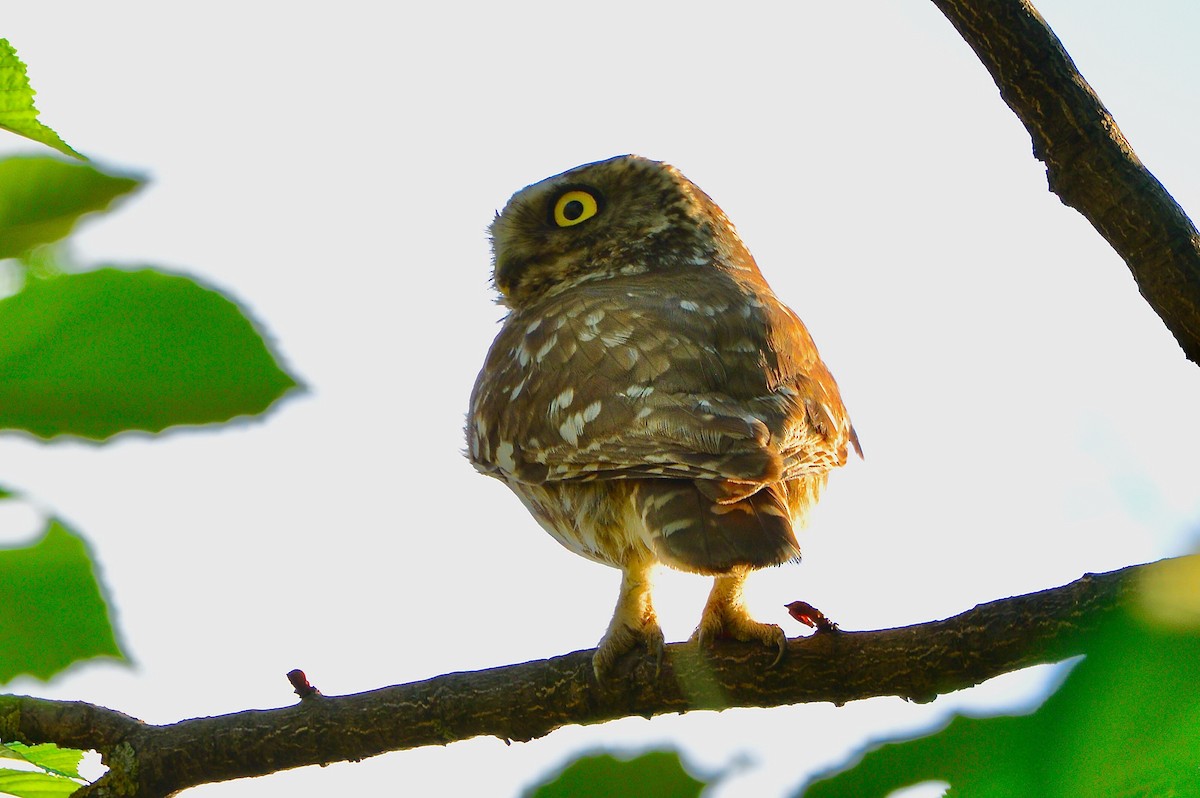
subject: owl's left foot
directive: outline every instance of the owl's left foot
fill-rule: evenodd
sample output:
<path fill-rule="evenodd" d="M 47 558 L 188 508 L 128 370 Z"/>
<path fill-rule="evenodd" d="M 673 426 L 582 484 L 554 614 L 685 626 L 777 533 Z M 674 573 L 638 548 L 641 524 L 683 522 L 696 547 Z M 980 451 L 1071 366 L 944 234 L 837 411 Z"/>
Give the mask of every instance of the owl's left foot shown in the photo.
<path fill-rule="evenodd" d="M 758 641 L 776 651 L 775 657 L 767 667 L 772 668 L 780 662 L 786 650 L 786 635 L 779 626 L 755 621 L 749 614 L 742 601 L 742 587 L 747 573 L 740 570 L 733 573 L 717 577 L 700 622 L 692 637 L 702 647 L 707 647 L 717 638 L 725 637 L 745 642 Z"/>

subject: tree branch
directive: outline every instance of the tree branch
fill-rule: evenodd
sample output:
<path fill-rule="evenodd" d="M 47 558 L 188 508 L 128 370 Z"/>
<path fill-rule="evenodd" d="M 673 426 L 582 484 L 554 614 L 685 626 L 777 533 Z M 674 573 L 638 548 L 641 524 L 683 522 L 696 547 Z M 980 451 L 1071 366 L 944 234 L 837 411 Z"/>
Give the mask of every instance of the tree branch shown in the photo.
<path fill-rule="evenodd" d="M 947 620 L 875 632 L 824 632 L 790 642 L 782 665 L 767 670 L 769 654 L 760 647 L 726 644 L 704 653 L 691 644 L 669 645 L 660 675 L 642 657 L 624 660 L 626 670 L 601 687 L 591 677 L 591 651 L 471 673 L 448 674 L 425 681 L 336 698 L 313 693 L 295 705 L 152 726 L 115 711 L 83 703 L 0 695 L 0 739 L 53 743 L 101 751 L 110 771 L 81 795 L 162 797 L 191 786 L 487 735 L 524 742 L 565 725 L 599 723 L 618 718 L 742 706 L 773 706 L 819 701 L 838 703 L 886 694 L 924 701 L 1016 669 L 1082 653 L 1088 635 L 1119 606 L 1141 566 L 1084 578 L 1063 587 L 989 603 Z M 1032 134 L 1035 155 L 1046 163 L 1049 186 L 1066 204 L 1080 211 L 1127 262 L 1141 291 L 1193 362 L 1200 363 L 1200 235 L 1175 201 L 1140 162 L 1110 116 L 1034 8 L 1022 0 L 933 0 L 980 58 L 997 83 L 1002 96 Z"/>
<path fill-rule="evenodd" d="M 828 631 L 790 640 L 784 662 L 768 670 L 771 653 L 761 646 L 723 642 L 703 653 L 691 642 L 668 645 L 660 675 L 645 656 L 629 656 L 618 665 L 624 668 L 602 686 L 592 676 L 591 651 L 579 651 L 550 659 L 473 672 L 447 674 L 428 680 L 338 698 L 312 694 L 294 706 L 187 720 L 164 726 L 148 725 L 120 713 L 83 703 L 0 695 L 0 739 L 56 743 L 100 751 L 111 770 L 79 796 L 164 796 L 198 784 L 264 774 L 306 765 L 358 760 L 386 752 L 491 735 L 506 740 L 529 741 L 567 724 L 593 724 L 633 715 L 646 717 L 702 709 L 776 706 L 809 702 L 845 702 L 888 694 L 923 702 L 1012 670 L 1082 654 L 1087 636 L 1120 606 L 1141 565 L 1104 574 L 1088 575 L 1066 586 L 984 604 L 950 619 L 901 628 L 867 632 Z"/>
<path fill-rule="evenodd" d="M 1137 157 L 1105 107 L 1079 72 L 1055 35 L 1028 0 L 932 0 L 980 58 L 1000 90 L 1000 94 L 1031 134 L 1035 156 L 1046 164 L 1049 188 L 1067 205 L 1079 211 L 1127 263 L 1144 298 L 1165 323 L 1189 359 L 1200 365 L 1200 234 L 1179 205 Z"/>

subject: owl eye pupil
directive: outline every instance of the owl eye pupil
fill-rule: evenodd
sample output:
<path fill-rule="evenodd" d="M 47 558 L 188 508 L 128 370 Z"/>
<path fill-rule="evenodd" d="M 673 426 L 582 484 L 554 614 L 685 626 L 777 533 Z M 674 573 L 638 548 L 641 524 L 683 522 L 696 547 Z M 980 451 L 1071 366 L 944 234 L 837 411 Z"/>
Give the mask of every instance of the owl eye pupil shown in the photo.
<path fill-rule="evenodd" d="M 559 195 L 552 208 L 550 221 L 559 228 L 569 227 L 579 224 L 596 215 L 600 209 L 598 196 L 590 190 L 582 189 L 569 189 Z"/>

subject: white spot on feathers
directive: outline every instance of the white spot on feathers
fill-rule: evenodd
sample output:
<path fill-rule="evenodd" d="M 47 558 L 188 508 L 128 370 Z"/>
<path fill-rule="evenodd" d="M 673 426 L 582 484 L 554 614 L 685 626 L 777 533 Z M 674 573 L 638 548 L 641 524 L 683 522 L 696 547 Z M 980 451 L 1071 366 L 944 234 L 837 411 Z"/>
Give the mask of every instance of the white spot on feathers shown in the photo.
<path fill-rule="evenodd" d="M 601 333 L 600 337 L 603 343 L 609 347 L 613 347 L 626 344 L 634 332 L 628 328 L 619 328 L 617 329 L 607 330 Z"/>
<path fill-rule="evenodd" d="M 758 347 L 753 342 L 747 338 L 743 338 L 726 347 L 728 351 L 744 353 L 754 353 L 758 351 Z"/>
<path fill-rule="evenodd" d="M 582 431 L 583 423 L 581 415 L 577 413 L 569 417 L 559 426 L 558 430 L 561 437 L 567 442 L 573 445 L 577 445 L 579 437 Z"/>
<path fill-rule="evenodd" d="M 623 368 L 628 371 L 634 367 L 640 358 L 640 352 L 635 348 L 631 346 L 621 346 L 609 350 L 610 356 Z"/>
<path fill-rule="evenodd" d="M 541 363 L 546 356 L 558 343 L 558 337 L 557 333 L 554 333 L 544 342 L 535 355 L 536 362 Z"/>
<path fill-rule="evenodd" d="M 506 441 L 502 441 L 497 447 L 495 460 L 497 465 L 504 471 L 511 473 L 516 473 L 517 465 L 513 456 L 514 452 L 514 446 L 512 442 Z"/>
<path fill-rule="evenodd" d="M 664 536 L 668 536 L 674 533 L 687 528 L 693 525 L 694 519 L 687 518 L 685 519 L 678 519 L 665 524 L 661 527 L 661 531 Z"/>
<path fill-rule="evenodd" d="M 592 421 L 601 413 L 602 403 L 598 400 L 591 403 L 581 411 L 573 414 L 562 422 L 558 430 L 561 437 L 570 444 L 577 445 L 587 423 Z"/>
<path fill-rule="evenodd" d="M 549 414 L 554 414 L 566 409 L 572 403 L 574 395 L 574 388 L 568 387 L 552 400 L 548 410 Z"/>

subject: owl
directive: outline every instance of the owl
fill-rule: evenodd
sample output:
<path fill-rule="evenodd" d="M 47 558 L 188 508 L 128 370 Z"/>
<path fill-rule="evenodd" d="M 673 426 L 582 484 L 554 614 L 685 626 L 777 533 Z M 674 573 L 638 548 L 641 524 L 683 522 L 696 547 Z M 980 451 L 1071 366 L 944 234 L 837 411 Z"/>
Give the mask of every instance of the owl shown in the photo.
<path fill-rule="evenodd" d="M 595 675 L 602 680 L 622 655 L 643 645 L 660 664 L 664 640 L 651 599 L 651 571 L 659 564 L 716 578 L 694 637 L 702 647 L 720 636 L 768 645 L 778 663 L 787 641 L 779 626 L 754 621 L 743 604 L 743 583 L 752 570 L 800 558 L 794 530 L 818 499 L 831 469 L 846 464 L 849 446 L 862 453 L 838 389 L 801 320 L 774 295 L 725 213 L 702 191 L 669 164 L 628 155 L 580 166 L 516 192 L 491 225 L 495 288 L 509 311 L 473 387 L 466 426 L 468 458 L 477 470 L 506 483 L 545 530 L 570 551 L 623 572 L 614 615 L 592 658 Z"/>

